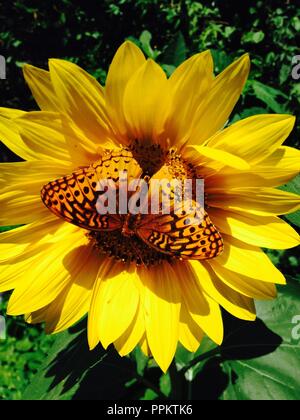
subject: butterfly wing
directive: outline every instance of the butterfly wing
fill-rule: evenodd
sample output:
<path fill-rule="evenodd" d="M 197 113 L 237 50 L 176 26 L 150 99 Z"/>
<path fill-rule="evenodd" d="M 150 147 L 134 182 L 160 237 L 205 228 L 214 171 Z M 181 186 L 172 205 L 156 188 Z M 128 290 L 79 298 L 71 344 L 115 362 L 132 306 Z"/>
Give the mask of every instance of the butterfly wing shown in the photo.
<path fill-rule="evenodd" d="M 63 177 L 51 182 L 44 186 L 41 192 L 42 201 L 54 214 L 62 218 L 66 221 L 89 230 L 112 230 L 121 229 L 123 224 L 123 216 L 118 214 L 99 214 L 96 207 L 99 196 L 99 183 L 105 179 L 114 181 L 118 188 L 119 176 L 120 172 L 126 172 L 129 179 L 139 178 L 142 172 L 141 168 L 133 157 L 131 152 L 126 149 L 122 149 L 110 153 L 106 153 L 101 159 L 89 167 L 81 169 L 67 176 Z"/>
<path fill-rule="evenodd" d="M 190 179 L 195 180 L 195 174 L 192 168 L 175 153 L 171 150 L 168 156 L 166 164 L 162 166 L 158 172 L 152 176 L 150 184 L 148 199 L 148 205 L 149 213 L 146 215 L 140 215 L 137 220 L 135 229 L 138 236 L 147 244 L 151 247 L 160 252 L 183 259 L 194 259 L 201 260 L 214 258 L 222 252 L 224 247 L 221 235 L 211 221 L 207 213 L 201 205 L 195 201 L 193 196 L 184 200 L 182 193 L 184 186 L 185 180 Z M 159 206 L 154 208 L 157 214 L 153 214 L 152 208 L 153 198 L 153 194 L 158 198 Z M 175 179 L 178 183 L 171 184 Z M 163 214 L 165 209 L 167 210 L 167 214 Z M 160 181 L 159 185 L 154 181 Z M 194 188 L 194 184 L 192 184 L 192 192 Z"/>
<path fill-rule="evenodd" d="M 136 225 L 136 233 L 143 241 L 151 247 L 160 252 L 183 259 L 189 259 L 202 260 L 214 258 L 222 252 L 224 247 L 221 235 L 211 221 L 206 211 L 193 201 L 184 205 L 189 211 L 184 210 L 179 213 L 178 209 L 173 208 L 170 214 L 148 215 L 142 215 Z"/>

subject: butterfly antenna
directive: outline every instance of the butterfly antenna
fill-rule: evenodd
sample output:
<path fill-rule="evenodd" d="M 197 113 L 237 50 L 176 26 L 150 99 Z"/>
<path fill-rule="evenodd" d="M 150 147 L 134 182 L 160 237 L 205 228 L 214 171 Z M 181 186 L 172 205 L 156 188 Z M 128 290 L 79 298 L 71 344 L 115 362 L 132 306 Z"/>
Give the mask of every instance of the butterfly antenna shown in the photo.
<path fill-rule="evenodd" d="M 147 266 L 143 259 L 139 249 L 138 248 L 134 242 L 133 240 L 132 245 L 132 246 L 136 254 L 140 260 L 143 266 L 144 265 L 146 268 Z"/>
<path fill-rule="evenodd" d="M 131 244 L 133 245 L 134 251 L 135 251 L 143 266 L 147 268 L 147 266 L 142 257 L 139 249 L 137 248 L 135 243 Z"/>

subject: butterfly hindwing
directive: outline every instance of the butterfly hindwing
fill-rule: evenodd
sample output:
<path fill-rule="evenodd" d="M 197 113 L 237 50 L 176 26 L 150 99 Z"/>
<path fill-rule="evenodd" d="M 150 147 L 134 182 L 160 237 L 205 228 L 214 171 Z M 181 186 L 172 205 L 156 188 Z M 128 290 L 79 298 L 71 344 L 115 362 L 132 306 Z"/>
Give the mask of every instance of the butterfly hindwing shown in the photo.
<path fill-rule="evenodd" d="M 183 210 L 179 213 L 178 209 L 173 208 L 170 214 L 148 215 L 143 215 L 137 223 L 136 230 L 138 236 L 146 243 L 153 248 L 160 252 L 183 259 L 194 259 L 201 260 L 213 258 L 217 256 L 222 252 L 224 247 L 222 237 L 213 224 L 205 210 L 200 208 L 194 201 L 187 206 L 188 211 Z"/>

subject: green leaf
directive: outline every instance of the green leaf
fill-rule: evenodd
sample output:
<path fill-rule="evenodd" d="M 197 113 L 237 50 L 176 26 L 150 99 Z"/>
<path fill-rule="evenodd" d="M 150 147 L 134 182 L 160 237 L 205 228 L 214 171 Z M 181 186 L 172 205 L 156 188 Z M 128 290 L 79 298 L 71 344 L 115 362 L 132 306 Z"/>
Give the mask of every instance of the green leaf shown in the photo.
<path fill-rule="evenodd" d="M 160 62 L 167 65 L 176 67 L 180 65 L 182 62 L 186 60 L 187 56 L 187 48 L 185 40 L 183 34 L 179 31 L 172 39 L 161 57 Z"/>
<path fill-rule="evenodd" d="M 93 351 L 89 351 L 86 335 L 86 322 L 82 322 L 75 327 L 65 332 L 58 335 L 48 357 L 41 368 L 23 394 L 23 400 L 59 400 L 82 399 L 93 399 L 97 400 L 126 398 L 131 393 L 125 385 L 135 376 L 134 364 L 127 358 L 121 358 L 113 349 L 106 351 L 99 346 Z"/>
<path fill-rule="evenodd" d="M 175 66 L 166 64 L 162 64 L 161 66 L 167 75 L 169 78 L 175 70 L 176 68 Z"/>
<path fill-rule="evenodd" d="M 292 19 L 292 24 L 296 31 L 299 32 L 300 32 L 300 17 L 294 16 Z"/>
<path fill-rule="evenodd" d="M 158 397 L 157 393 L 156 393 L 151 389 L 147 389 L 145 392 L 144 396 L 139 399 L 144 400 L 154 400 Z"/>
<path fill-rule="evenodd" d="M 294 283 L 281 288 L 278 298 L 273 301 L 257 303 L 258 317 L 263 320 L 252 324 L 240 322 L 236 322 L 234 327 L 222 346 L 222 354 L 223 360 L 221 365 L 227 377 L 228 385 L 220 397 L 224 400 L 298 400 L 300 383 L 299 366 L 300 351 L 299 340 L 292 338 L 295 327 L 294 321 L 296 316 L 300 315 L 300 287 Z"/>
<path fill-rule="evenodd" d="M 147 355 L 146 357 L 140 348 L 141 347 L 136 347 L 131 353 L 131 358 L 135 361 L 136 365 L 136 369 L 138 374 L 142 376 L 148 364 L 149 359 L 148 359 Z"/>
<path fill-rule="evenodd" d="M 300 273 L 297 274 L 293 277 L 289 275 L 285 275 L 285 276 L 287 280 L 288 284 L 293 284 L 300 283 Z M 299 261 L 297 259 L 297 266 L 299 265 Z"/>
<path fill-rule="evenodd" d="M 287 184 L 278 188 L 282 190 L 290 192 L 295 194 L 300 195 L 300 175 L 299 175 Z M 299 227 L 300 227 L 300 210 L 298 210 L 298 211 L 284 216 L 288 221 Z"/>
<path fill-rule="evenodd" d="M 263 31 L 257 31 L 255 32 L 250 32 L 246 33 L 243 37 L 243 41 L 247 43 L 252 43 L 257 44 L 261 42 L 262 42 L 265 37 L 265 35 Z"/>
<path fill-rule="evenodd" d="M 182 367 L 186 366 L 189 362 L 195 358 L 195 354 L 190 352 L 184 348 L 181 344 L 179 344 L 176 352 L 175 358 L 177 366 Z"/>
<path fill-rule="evenodd" d="M 160 389 L 163 393 L 164 395 L 169 396 L 171 392 L 171 384 L 170 375 L 168 371 L 167 373 L 161 376 L 160 379 Z"/>
<path fill-rule="evenodd" d="M 251 108 L 247 108 L 243 110 L 242 110 L 241 114 L 242 118 L 248 118 L 248 117 L 260 114 L 265 114 L 266 112 L 265 108 L 259 107 L 253 107 Z"/>
<path fill-rule="evenodd" d="M 219 348 L 213 347 L 208 340 L 207 350 L 201 346 L 197 357 L 200 362 L 195 364 L 186 373 L 186 378 L 189 382 L 189 399 L 214 400 L 218 399 L 227 400 L 297 400 L 300 383 L 300 376 L 297 372 L 298 361 L 300 356 L 300 288 L 298 283 L 289 276 L 288 286 L 280 287 L 278 299 L 265 302 L 256 302 L 258 318 L 255 322 L 248 322 L 237 319 L 224 311 L 224 320 L 225 336 L 223 344 Z"/>
<path fill-rule="evenodd" d="M 28 339 L 30 338 L 26 338 L 26 339 L 18 341 L 16 344 L 16 350 L 20 351 L 21 352 L 27 352 L 32 349 L 33 345 L 33 343 Z"/>
<path fill-rule="evenodd" d="M 296 226 L 300 227 L 300 210 L 299 210 L 296 212 L 292 213 L 288 215 L 285 215 L 284 218 L 288 220 L 290 222 Z"/>
<path fill-rule="evenodd" d="M 198 349 L 194 354 L 188 351 L 181 345 L 178 346 L 175 357 L 176 365 L 181 369 L 186 370 L 188 365 L 193 362 L 197 358 L 210 353 L 217 348 L 216 344 L 206 336 L 204 336 Z M 193 367 L 190 369 L 189 376 L 193 377 L 199 370 L 199 364 L 193 364 Z"/>
<path fill-rule="evenodd" d="M 158 56 L 161 53 L 158 51 L 153 49 L 151 45 L 152 35 L 149 31 L 146 30 L 141 33 L 139 40 L 142 48 L 146 55 L 154 60 L 156 60 Z"/>
<path fill-rule="evenodd" d="M 279 78 L 280 82 L 281 85 L 285 83 L 288 79 L 289 78 L 291 73 L 291 69 L 290 65 L 284 64 L 281 66 Z"/>
<path fill-rule="evenodd" d="M 232 60 L 232 58 L 225 52 L 221 50 L 211 49 L 211 51 L 213 58 L 215 71 L 219 73 L 223 70 L 229 65 L 231 64 Z"/>
<path fill-rule="evenodd" d="M 287 113 L 287 110 L 285 106 L 278 102 L 277 98 L 280 97 L 285 99 L 289 99 L 284 93 L 277 89 L 268 86 L 264 84 L 257 81 L 251 80 L 249 82 L 251 86 L 256 97 L 263 102 L 273 111 L 277 113 Z"/>
<path fill-rule="evenodd" d="M 21 226 L 23 225 L 16 225 L 14 226 L 0 226 L 0 233 L 3 232 L 4 232 L 15 229 L 16 228 Z"/>
<path fill-rule="evenodd" d="M 242 119 L 252 116 L 260 114 L 264 114 L 266 113 L 266 109 L 259 107 L 250 107 L 252 108 L 247 108 L 241 111 L 241 113 L 237 114 L 235 114 L 230 122 L 230 125 Z"/>

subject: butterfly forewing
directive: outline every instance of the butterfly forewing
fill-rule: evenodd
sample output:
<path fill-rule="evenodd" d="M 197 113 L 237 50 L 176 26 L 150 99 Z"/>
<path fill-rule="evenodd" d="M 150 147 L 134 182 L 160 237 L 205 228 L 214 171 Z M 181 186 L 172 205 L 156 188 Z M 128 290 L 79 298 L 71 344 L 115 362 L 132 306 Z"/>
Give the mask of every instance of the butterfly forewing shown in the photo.
<path fill-rule="evenodd" d="M 142 172 L 141 168 L 133 157 L 131 152 L 125 149 L 121 149 L 104 155 L 101 159 L 92 165 L 86 168 L 80 169 L 70 175 L 63 177 L 51 182 L 44 186 L 41 192 L 41 196 L 44 203 L 52 212 L 66 221 L 74 224 L 80 227 L 91 230 L 112 230 L 121 229 L 123 224 L 123 217 L 117 214 L 99 214 L 96 206 L 99 195 L 99 184 L 105 179 L 114 181 L 118 188 L 120 173 L 127 173 L 128 180 L 139 178 Z"/>

